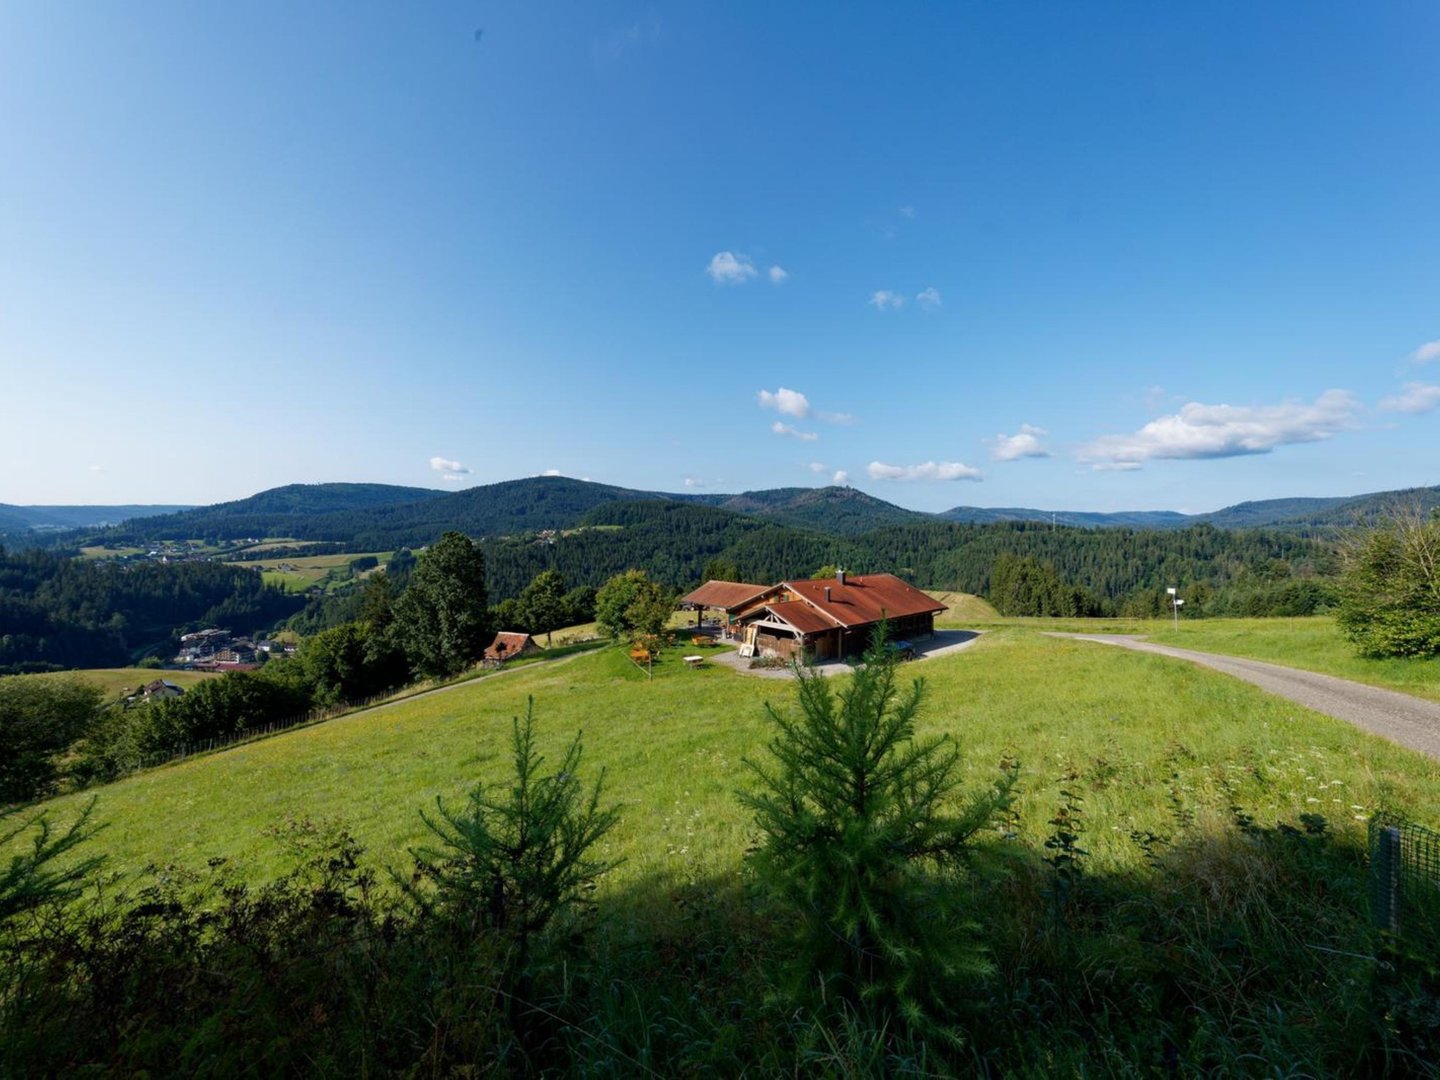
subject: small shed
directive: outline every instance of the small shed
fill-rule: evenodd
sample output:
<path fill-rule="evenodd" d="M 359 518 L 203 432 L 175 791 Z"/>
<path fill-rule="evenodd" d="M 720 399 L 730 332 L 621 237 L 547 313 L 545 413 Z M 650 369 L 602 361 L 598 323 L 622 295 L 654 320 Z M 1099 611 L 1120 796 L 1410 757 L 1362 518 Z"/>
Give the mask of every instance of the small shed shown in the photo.
<path fill-rule="evenodd" d="M 681 599 L 678 606 L 683 610 L 693 610 L 697 612 L 696 626 L 701 626 L 706 610 L 715 610 L 724 614 L 724 625 L 728 633 L 736 614 L 753 603 L 756 599 L 771 589 L 771 586 L 718 580 L 710 580 Z"/>
<path fill-rule="evenodd" d="M 488 665 L 498 665 L 517 657 L 538 652 L 539 648 L 529 634 L 516 632 L 499 632 L 483 653 L 482 660 Z"/>

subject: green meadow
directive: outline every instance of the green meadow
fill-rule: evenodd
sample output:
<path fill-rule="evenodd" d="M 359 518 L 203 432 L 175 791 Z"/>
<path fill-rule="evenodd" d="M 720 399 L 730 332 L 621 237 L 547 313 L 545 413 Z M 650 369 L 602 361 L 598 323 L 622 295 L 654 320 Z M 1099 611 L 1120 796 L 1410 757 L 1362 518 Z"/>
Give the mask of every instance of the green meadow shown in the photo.
<path fill-rule="evenodd" d="M 188 688 L 203 680 L 216 677 L 215 673 L 144 668 L 119 668 L 103 669 L 98 668 L 36 674 L 23 677 L 49 680 L 73 678 L 98 687 L 107 699 L 114 698 L 127 691 L 133 691 L 150 682 L 161 679 L 171 682 L 183 688 Z"/>
<path fill-rule="evenodd" d="M 277 853 L 263 833 L 289 816 L 342 820 L 352 828 L 376 864 L 400 866 L 424 832 L 418 813 L 439 797 L 455 800 L 476 782 L 498 783 L 507 775 L 509 722 L 533 695 L 544 749 L 553 757 L 580 731 L 592 775 L 604 769 L 607 794 L 624 808 L 606 854 L 623 861 L 601 890 L 643 880 L 680 882 L 736 873 L 753 831 L 734 794 L 748 780 L 741 758 L 762 754 L 771 732 L 764 705 L 790 706 L 790 683 L 743 675 L 712 665 L 693 671 L 679 662 L 681 647 L 664 656 L 649 681 L 618 648 L 576 655 L 158 769 L 45 805 L 61 821 L 94 796 L 104 830 L 91 846 L 116 870 L 133 872 L 155 862 L 200 865 L 211 856 L 229 856 L 255 878 L 275 872 Z M 1267 824 L 1322 813 L 1337 832 L 1358 839 L 1376 808 L 1389 807 L 1432 820 L 1440 814 L 1440 764 L 1238 682 L 1182 662 L 1047 637 L 1028 630 L 999 627 L 964 652 L 904 667 L 904 674 L 924 678 L 929 693 L 921 728 L 953 735 L 964 750 L 968 775 L 977 787 L 992 781 L 1002 758 L 1022 762 L 1016 838 L 1039 846 L 1067 784 L 1085 787 L 1086 847 L 1095 867 L 1132 868 L 1143 860 L 1131 834 L 1174 831 L 1177 809 L 1188 819 L 1223 817 L 1234 804 Z"/>

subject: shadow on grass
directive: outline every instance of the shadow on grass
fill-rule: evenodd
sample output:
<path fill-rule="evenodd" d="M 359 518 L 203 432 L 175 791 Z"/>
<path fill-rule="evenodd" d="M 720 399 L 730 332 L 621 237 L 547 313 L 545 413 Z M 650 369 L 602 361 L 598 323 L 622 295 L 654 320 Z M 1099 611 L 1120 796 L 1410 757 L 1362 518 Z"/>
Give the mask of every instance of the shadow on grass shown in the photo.
<path fill-rule="evenodd" d="M 746 872 L 686 879 L 658 871 L 601 891 L 579 916 L 556 927 L 523 985 L 507 981 L 503 943 L 417 921 L 365 872 L 352 841 L 313 845 L 296 873 L 275 886 L 247 891 L 218 863 L 190 874 L 162 869 L 152 886 L 116 905 L 50 913 L 7 939 L 0 993 L 0 1072 L 44 1075 L 98 1062 L 119 1070 L 172 1074 L 204 1059 L 213 1072 L 323 1072 L 582 1072 L 590 1076 L 828 1073 L 848 1075 L 917 1074 L 1435 1075 L 1435 973 L 1411 969 L 1378 979 L 1368 918 L 1366 856 L 1358 840 L 1334 835 L 1318 816 L 1266 827 L 1238 814 L 1225 826 L 1131 837 L 1140 857 L 1132 870 L 1092 871 L 1077 845 L 1037 847 L 995 837 L 978 847 L 971 871 L 954 882 L 991 972 L 951 988 L 944 1039 L 912 1034 L 901 1016 L 865 1020 L 818 991 L 802 999 L 781 992 L 794 923 Z"/>

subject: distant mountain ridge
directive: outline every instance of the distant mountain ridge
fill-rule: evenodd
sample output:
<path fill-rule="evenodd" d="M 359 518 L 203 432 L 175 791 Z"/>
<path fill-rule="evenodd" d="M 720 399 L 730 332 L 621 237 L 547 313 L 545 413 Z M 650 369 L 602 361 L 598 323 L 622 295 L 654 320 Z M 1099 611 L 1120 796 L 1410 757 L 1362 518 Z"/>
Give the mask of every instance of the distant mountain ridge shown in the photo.
<path fill-rule="evenodd" d="M 373 551 L 427 544 L 449 529 L 489 537 L 575 528 L 598 508 L 617 503 L 658 500 L 710 507 L 796 529 L 851 538 L 879 528 L 936 522 L 968 524 L 1035 522 L 1064 527 L 1169 530 L 1204 524 L 1227 529 L 1266 528 L 1292 531 L 1327 530 L 1372 520 L 1385 509 L 1396 505 L 1440 506 L 1440 486 L 1344 497 L 1279 499 L 1245 502 L 1210 513 L 1189 515 L 1171 511 L 1094 512 L 960 506 L 935 514 L 909 510 L 849 487 L 781 488 L 731 494 L 650 492 L 560 477 L 530 477 L 451 492 L 381 484 L 294 484 L 262 492 L 245 499 L 168 514 L 138 517 L 95 538 L 109 543 L 204 537 L 290 536 L 299 539 L 343 541 Z"/>
<path fill-rule="evenodd" d="M 187 505 L 35 505 L 25 506 L 0 504 L 0 532 L 19 532 L 27 530 L 57 530 L 96 527 L 118 524 L 130 519 L 166 515 L 194 508 Z"/>

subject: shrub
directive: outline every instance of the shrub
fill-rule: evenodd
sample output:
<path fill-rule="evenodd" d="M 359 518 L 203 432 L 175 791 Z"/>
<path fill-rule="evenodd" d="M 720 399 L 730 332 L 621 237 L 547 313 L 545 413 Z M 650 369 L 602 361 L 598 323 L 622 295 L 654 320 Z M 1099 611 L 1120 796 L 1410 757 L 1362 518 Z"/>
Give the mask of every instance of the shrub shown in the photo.
<path fill-rule="evenodd" d="M 1346 548 L 1339 625 L 1361 655 L 1372 657 L 1403 656 L 1432 656 L 1440 654 L 1440 516 L 1427 519 L 1417 510 L 1395 511 L 1386 522 L 1353 538 Z"/>

